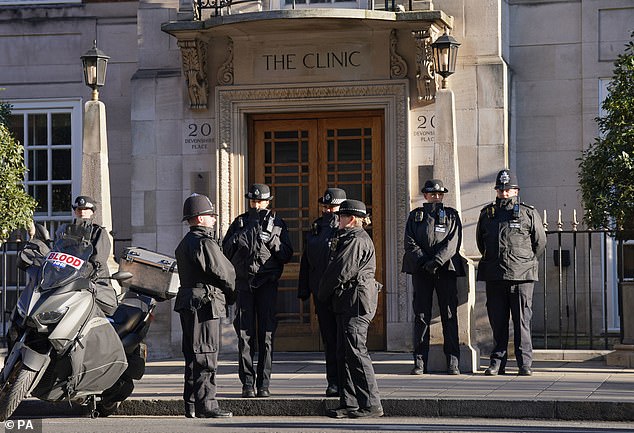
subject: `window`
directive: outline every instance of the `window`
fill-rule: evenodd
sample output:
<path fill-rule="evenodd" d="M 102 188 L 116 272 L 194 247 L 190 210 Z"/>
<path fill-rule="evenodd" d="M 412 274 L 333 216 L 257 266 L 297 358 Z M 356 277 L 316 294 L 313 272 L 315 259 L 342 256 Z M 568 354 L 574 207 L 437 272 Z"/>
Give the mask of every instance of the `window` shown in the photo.
<path fill-rule="evenodd" d="M 81 103 L 79 99 L 72 100 L 38 101 L 9 101 L 13 106 L 10 122 L 10 128 L 15 137 L 25 148 L 25 163 L 28 169 L 25 178 L 25 184 L 28 192 L 38 202 L 35 213 L 35 220 L 55 224 L 72 219 L 71 206 L 73 196 L 79 194 L 81 177 L 81 144 L 82 118 Z"/>

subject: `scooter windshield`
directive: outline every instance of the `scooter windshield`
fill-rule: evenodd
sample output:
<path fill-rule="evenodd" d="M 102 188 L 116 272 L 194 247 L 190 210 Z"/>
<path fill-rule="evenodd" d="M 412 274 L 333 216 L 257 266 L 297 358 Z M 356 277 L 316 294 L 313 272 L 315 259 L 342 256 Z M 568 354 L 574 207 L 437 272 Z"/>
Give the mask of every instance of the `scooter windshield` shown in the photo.
<path fill-rule="evenodd" d="M 57 238 L 51 251 L 47 256 L 42 269 L 41 289 L 45 290 L 51 288 L 58 287 L 78 278 L 86 278 L 91 274 L 92 266 L 87 262 L 93 252 L 93 247 L 91 243 L 92 224 L 80 223 L 66 224 L 58 233 Z"/>

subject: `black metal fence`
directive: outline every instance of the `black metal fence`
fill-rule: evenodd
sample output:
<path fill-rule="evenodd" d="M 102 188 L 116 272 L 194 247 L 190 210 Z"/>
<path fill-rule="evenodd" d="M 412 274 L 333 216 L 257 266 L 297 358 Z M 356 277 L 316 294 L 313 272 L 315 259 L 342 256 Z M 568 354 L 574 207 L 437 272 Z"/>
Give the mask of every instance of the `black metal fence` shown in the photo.
<path fill-rule="evenodd" d="M 627 280 L 634 280 L 634 243 L 630 244 L 623 239 L 634 239 L 634 233 L 574 229 L 547 231 L 548 243 L 540 268 L 540 281 L 536 283 L 533 301 L 533 341 L 536 348 L 553 349 L 608 349 L 622 339 L 620 323 L 623 307 L 620 303 L 622 283 Z M 0 252 L 1 285 L 0 308 L 2 312 L 1 325 L 2 337 L 6 334 L 8 319 L 25 284 L 26 274 L 16 267 L 16 254 L 24 241 L 18 238 L 2 244 Z M 115 239 L 115 251 L 125 246 L 129 239 Z"/>
<path fill-rule="evenodd" d="M 230 15 L 232 12 L 232 7 L 238 7 L 239 5 L 250 4 L 263 7 L 263 0 L 193 0 L 194 20 L 199 21 L 203 19 L 203 10 L 210 10 L 212 16 Z M 387 0 L 375 2 L 375 0 L 368 0 L 367 7 L 368 10 L 375 10 L 396 11 L 398 6 L 395 0 Z M 288 2 L 282 1 L 281 6 L 287 8 L 296 9 L 298 5 L 305 6 L 309 3 L 305 0 L 292 0 Z M 413 2 L 410 0 L 407 3 L 410 11 L 413 10 Z"/>
<path fill-rule="evenodd" d="M 535 347 L 547 349 L 609 349 L 622 339 L 622 318 L 621 291 L 622 285 L 627 277 L 625 258 L 625 232 L 604 230 L 577 230 L 575 223 L 572 230 L 547 231 L 548 244 L 540 268 L 540 281 L 536 283 L 533 301 L 533 338 Z"/>

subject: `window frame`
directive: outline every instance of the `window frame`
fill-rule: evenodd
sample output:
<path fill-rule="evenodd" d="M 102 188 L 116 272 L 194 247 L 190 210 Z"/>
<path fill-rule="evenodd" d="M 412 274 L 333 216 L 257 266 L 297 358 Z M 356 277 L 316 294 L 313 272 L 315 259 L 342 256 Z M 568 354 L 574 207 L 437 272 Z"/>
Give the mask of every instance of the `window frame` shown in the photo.
<path fill-rule="evenodd" d="M 5 101 L 12 105 L 11 114 L 47 114 L 47 148 L 53 147 L 50 143 L 51 133 L 50 114 L 59 113 L 70 113 L 71 119 L 71 177 L 70 181 L 71 189 L 71 199 L 80 194 L 82 173 L 83 121 L 82 98 L 57 98 L 55 99 L 34 99 L 12 100 Z M 71 203 L 68 203 L 68 214 L 53 213 L 51 202 L 52 196 L 48 194 L 45 214 L 34 215 L 34 219 L 39 222 L 63 222 L 72 220 Z M 48 185 L 54 182 L 50 178 L 44 181 L 27 181 L 27 174 L 25 173 L 24 183 L 28 190 L 28 185 L 40 185 L 44 182 Z M 20 143 L 24 148 L 25 163 L 28 169 L 27 143 Z"/>

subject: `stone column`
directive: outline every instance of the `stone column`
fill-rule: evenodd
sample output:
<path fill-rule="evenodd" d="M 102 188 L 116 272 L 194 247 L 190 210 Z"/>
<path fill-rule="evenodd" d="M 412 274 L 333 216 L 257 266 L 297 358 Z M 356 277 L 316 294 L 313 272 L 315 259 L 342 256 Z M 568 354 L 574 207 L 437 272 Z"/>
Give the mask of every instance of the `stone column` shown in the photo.
<path fill-rule="evenodd" d="M 439 89 L 436 94 L 435 115 L 436 120 L 433 177 L 441 179 L 450 192 L 446 194 L 443 201 L 445 205 L 452 207 L 461 213 L 460 184 L 456 133 L 454 93 L 448 89 Z M 466 259 L 464 261 L 467 276 L 458 278 L 458 318 L 460 351 L 460 372 L 470 373 L 478 370 L 479 360 L 479 351 L 476 346 L 472 344 L 471 330 L 475 328 L 475 317 L 473 313 L 475 305 L 475 270 L 472 262 Z M 446 371 L 446 360 L 443 350 L 443 337 L 439 314 L 434 313 L 430 334 L 429 371 Z"/>
<path fill-rule="evenodd" d="M 81 194 L 90 196 L 97 201 L 97 210 L 94 216 L 94 222 L 105 227 L 110 237 L 111 245 L 111 250 L 108 255 L 108 266 L 111 274 L 118 270 L 118 266 L 113 256 L 112 246 L 113 240 L 110 232 L 112 228 L 112 221 L 107 139 L 105 105 L 100 101 L 91 100 L 85 103 L 84 110 L 83 141 Z M 120 291 L 118 284 L 113 280 L 113 286 Z"/>

